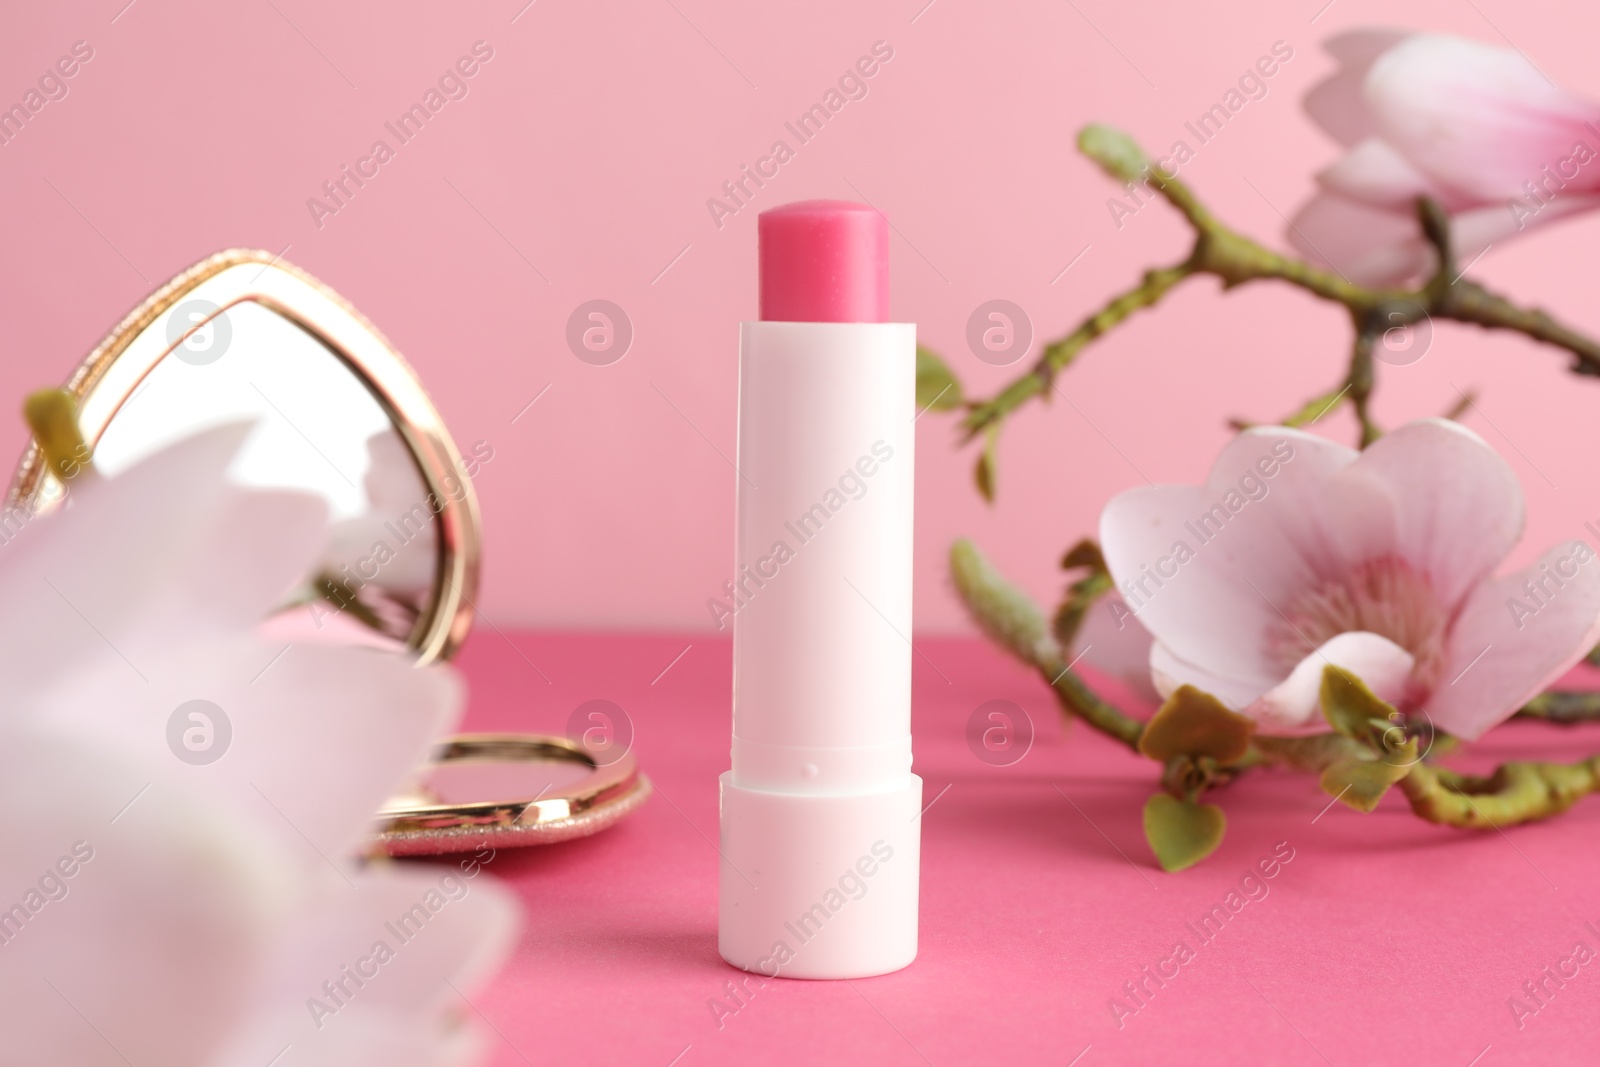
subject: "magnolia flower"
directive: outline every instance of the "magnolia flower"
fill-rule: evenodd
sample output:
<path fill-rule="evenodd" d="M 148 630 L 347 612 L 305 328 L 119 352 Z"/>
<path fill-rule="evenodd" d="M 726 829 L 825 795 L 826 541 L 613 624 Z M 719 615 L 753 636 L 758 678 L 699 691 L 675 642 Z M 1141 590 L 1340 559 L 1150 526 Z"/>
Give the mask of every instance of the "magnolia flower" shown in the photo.
<path fill-rule="evenodd" d="M 1067 653 L 1071 662 L 1081 661 L 1127 687 L 1134 696 L 1146 702 L 1159 703 L 1161 699 L 1151 682 L 1149 664 L 1152 637 L 1118 592 L 1112 591 L 1101 598 L 1086 614 Z"/>
<path fill-rule="evenodd" d="M 1420 196 L 1434 197 L 1452 217 L 1452 250 L 1466 265 L 1490 246 L 1526 229 L 1600 205 L 1600 107 L 1554 86 L 1519 52 L 1456 37 L 1369 30 L 1339 35 L 1324 46 L 1341 65 L 1336 73 L 1312 89 L 1304 102 L 1309 115 L 1348 151 L 1317 177 L 1321 190 L 1291 222 L 1288 238 L 1303 255 L 1334 267 L 1358 285 L 1388 286 L 1415 280 L 1434 268 L 1434 254 L 1420 232 L 1415 205 Z"/>
<path fill-rule="evenodd" d="M 0 669 L 9 697 L 0 731 L 0 810 L 6 847 L 0 855 L 0 1056 L 6 1063 L 188 1067 L 257 1067 L 269 1063 L 420 1066 L 464 1063 L 481 1041 L 463 999 L 498 965 L 514 923 L 506 893 L 477 875 L 488 853 L 460 866 L 413 868 L 353 865 L 378 807 L 458 715 L 462 687 L 448 668 L 417 669 L 399 655 L 349 647 L 267 645 L 256 636 L 257 623 L 311 567 L 327 537 L 323 505 L 301 494 L 230 487 L 224 475 L 246 432 L 236 425 L 191 437 L 112 478 L 78 475 L 62 511 L 32 520 L 0 549 Z"/>
<path fill-rule="evenodd" d="M 1325 665 L 1351 670 L 1397 709 L 1455 735 L 1475 740 L 1575 664 L 1600 638 L 1600 566 L 1590 545 L 1577 539 L 1557 545 L 1524 570 L 1496 579 L 1492 574 L 1521 536 L 1524 515 L 1521 488 L 1508 464 L 1476 435 L 1451 421 L 1428 419 L 1404 425 L 1360 453 L 1305 432 L 1279 427 L 1251 429 L 1225 446 L 1202 487 L 1137 487 L 1110 500 L 1101 518 L 1102 549 L 1113 578 L 1139 621 L 1155 636 L 1149 659 L 1153 683 L 1164 697 L 1185 683 L 1206 691 L 1275 734 L 1323 730 L 1318 694 Z"/>

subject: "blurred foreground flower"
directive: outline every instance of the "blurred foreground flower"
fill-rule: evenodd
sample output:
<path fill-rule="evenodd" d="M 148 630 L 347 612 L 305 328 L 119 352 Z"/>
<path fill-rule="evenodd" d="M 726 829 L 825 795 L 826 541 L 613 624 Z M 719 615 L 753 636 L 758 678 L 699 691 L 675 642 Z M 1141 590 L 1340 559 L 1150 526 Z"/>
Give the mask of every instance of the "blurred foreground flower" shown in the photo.
<path fill-rule="evenodd" d="M 1474 740 L 1575 664 L 1600 638 L 1600 562 L 1582 540 L 1559 544 L 1522 572 L 1496 579 L 1490 576 L 1522 535 L 1524 499 L 1509 465 L 1475 434 L 1450 421 L 1430 419 L 1406 424 L 1361 452 L 1282 426 L 1243 432 L 1223 449 L 1203 487 L 1139 487 L 1112 498 L 1101 517 L 1101 547 L 1115 585 L 1156 640 L 1149 657 L 1154 684 L 1164 697 L 1188 683 L 1257 721 L 1267 734 L 1326 730 L 1318 696 L 1326 665 L 1339 666 L 1363 679 L 1380 698 L 1448 733 Z"/>
<path fill-rule="evenodd" d="M 198 435 L 113 478 L 76 477 L 62 512 L 32 520 L 0 550 L 0 670 L 10 697 L 0 736 L 0 789 L 6 847 L 0 863 L 0 1026 L 6 1063 L 226 1067 L 283 1063 L 404 1067 L 470 1062 L 480 1042 L 464 998 L 499 965 L 515 922 L 508 894 L 476 875 L 487 855 L 455 867 L 358 867 L 347 858 L 361 848 L 377 808 L 459 714 L 461 686 L 449 668 L 416 669 L 402 656 L 360 648 L 265 645 L 256 625 L 312 566 L 328 537 L 323 505 L 301 494 L 231 487 L 224 475 L 248 428 L 232 426 Z"/>
<path fill-rule="evenodd" d="M 1434 254 L 1417 225 L 1417 198 L 1432 197 L 1450 213 L 1454 254 L 1465 265 L 1488 247 L 1533 226 L 1600 206 L 1600 107 L 1555 87 L 1518 51 L 1448 36 L 1368 29 L 1339 35 L 1325 44 L 1341 68 L 1309 93 L 1304 106 L 1313 119 L 1349 151 L 1317 177 L 1322 191 L 1300 210 L 1290 227 L 1289 239 L 1304 256 L 1334 267 L 1356 285 L 1398 286 L 1434 270 Z"/>

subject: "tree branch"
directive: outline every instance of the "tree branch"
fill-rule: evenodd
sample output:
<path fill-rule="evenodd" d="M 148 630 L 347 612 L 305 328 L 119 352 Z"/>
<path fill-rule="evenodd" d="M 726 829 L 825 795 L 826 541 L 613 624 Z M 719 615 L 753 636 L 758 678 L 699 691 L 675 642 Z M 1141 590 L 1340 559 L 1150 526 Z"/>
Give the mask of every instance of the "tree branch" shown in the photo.
<path fill-rule="evenodd" d="M 971 542 L 963 539 L 951 546 L 950 573 L 957 592 L 975 623 L 990 639 L 1037 672 L 1052 689 L 1063 709 L 1137 752 L 1143 722 L 1127 715 L 1100 697 L 1069 668 L 1062 655 L 1062 650 L 1044 617 L 1029 597 L 1002 576 Z"/>
<path fill-rule="evenodd" d="M 1079 149 L 1115 179 L 1157 192 L 1181 213 L 1196 233 L 1190 256 L 1180 264 L 1147 272 L 1138 284 L 1118 295 L 1070 333 L 1046 346 L 1033 367 L 990 399 L 972 404 L 963 421 L 964 442 L 983 434 L 991 439 L 985 455 L 992 466 L 992 439 L 1008 416 L 1033 398 L 1049 391 L 1055 377 L 1089 344 L 1128 319 L 1134 312 L 1157 305 L 1177 284 L 1199 275 L 1215 275 L 1226 288 L 1261 280 L 1280 280 L 1347 308 L 1357 331 L 1346 385 L 1360 423 L 1363 446 L 1376 439 L 1379 432 L 1367 409 L 1373 385 L 1372 345 L 1385 330 L 1414 325 L 1429 319 L 1454 321 L 1518 333 L 1570 352 L 1575 373 L 1600 376 L 1600 342 L 1582 335 L 1540 309 L 1523 309 L 1476 283 L 1457 276 L 1446 212 L 1430 199 L 1418 203 L 1422 231 L 1435 248 L 1437 268 L 1422 289 L 1373 289 L 1356 285 L 1338 274 L 1277 253 L 1221 224 L 1186 185 L 1153 165 L 1133 139 L 1108 126 L 1092 125 L 1079 132 Z"/>
<path fill-rule="evenodd" d="M 1375 334 L 1370 325 L 1358 324 L 1355 335 L 1346 386 L 1360 426 L 1360 444 L 1363 449 L 1377 440 L 1381 432 L 1371 417 L 1369 407 L 1371 395 L 1374 387 L 1373 350 Z"/>
<path fill-rule="evenodd" d="M 1516 718 L 1535 719 L 1558 725 L 1568 726 L 1600 721 L 1600 691 L 1567 691 L 1553 690 L 1534 697 L 1516 714 Z"/>
<path fill-rule="evenodd" d="M 1564 812 L 1583 797 L 1600 789 L 1600 755 L 1572 764 L 1541 762 L 1507 762 L 1488 777 L 1468 776 L 1423 762 L 1416 764 L 1398 784 L 1418 816 L 1435 823 L 1471 829 L 1493 829 L 1547 818 Z"/>
<path fill-rule="evenodd" d="M 1139 311 L 1155 305 L 1173 288 L 1194 273 L 1188 262 L 1146 272 L 1139 285 L 1115 297 L 1066 336 L 1046 345 L 1040 358 L 1029 372 L 1014 381 L 992 399 L 975 405 L 964 420 L 967 441 L 982 433 L 992 425 L 996 426 L 1014 410 L 1034 397 L 1049 390 L 1057 374 L 1071 364 L 1082 349 Z"/>

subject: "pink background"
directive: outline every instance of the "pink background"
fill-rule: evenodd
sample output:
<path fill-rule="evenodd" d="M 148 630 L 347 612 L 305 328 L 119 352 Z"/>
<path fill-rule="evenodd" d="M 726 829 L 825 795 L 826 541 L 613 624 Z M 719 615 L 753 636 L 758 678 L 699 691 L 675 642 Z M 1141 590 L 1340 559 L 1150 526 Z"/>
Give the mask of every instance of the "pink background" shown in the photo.
<path fill-rule="evenodd" d="M 699 1067 L 716 1064 L 872 1064 L 876 1067 L 1202 1065 L 1304 1067 L 1424 1064 L 1442 1067 L 1591 1066 L 1600 1058 L 1600 959 L 1590 959 L 1530 1016 L 1522 982 L 1538 981 L 1579 943 L 1600 951 L 1598 802 L 1590 798 L 1554 821 L 1497 832 L 1466 832 L 1421 822 L 1395 794 L 1366 816 L 1333 803 L 1304 775 L 1263 771 L 1209 796 L 1230 816 L 1224 844 L 1201 865 L 1172 876 L 1157 869 L 1142 836 L 1140 808 L 1156 787 L 1154 764 L 1078 724 L 1064 729 L 1044 684 L 977 638 L 921 640 L 914 670 L 916 766 L 925 783 L 918 959 L 899 973 L 845 983 L 776 979 L 728 1017 L 710 1008 L 737 973 L 716 954 L 717 774 L 725 769 L 731 647 L 726 638 L 701 639 L 663 675 L 685 637 L 508 633 L 478 629 L 460 661 L 474 689 L 469 728 L 560 731 L 576 703 L 603 694 L 629 713 L 637 757 L 659 789 L 636 813 L 599 836 L 554 847 L 501 851 L 488 868 L 522 899 L 526 925 L 511 963 L 471 1005 L 495 1027 L 493 1067 Z M 1600 730 L 1510 723 L 1454 763 L 1478 773 L 1501 761 L 1595 750 Z M 971 710 L 991 699 L 1013 700 L 1035 725 L 1035 744 L 1011 767 L 986 766 L 963 743 Z M 1281 845 L 1291 860 L 1206 944 L 1189 930 Z M 1181 942 L 1195 955 L 1121 1027 L 1108 1003 Z M 1595 682 L 1587 668 L 1569 682 Z"/>
<path fill-rule="evenodd" d="M 1589 969 L 1518 1032 L 1505 1000 L 1600 924 L 1593 846 L 1600 803 L 1504 836 L 1426 826 L 1391 798 L 1371 817 L 1334 807 L 1304 778 L 1257 774 L 1218 797 L 1234 821 L 1218 855 L 1180 877 L 1153 868 L 1138 823 L 1152 768 L 1085 729 L 1066 739 L 1041 684 L 974 640 L 921 640 L 915 664 L 917 767 L 927 780 L 921 957 L 905 972 L 856 984 L 776 982 L 718 1032 L 706 1005 L 733 973 L 715 956 L 716 774 L 726 767 L 729 647 L 697 635 L 584 638 L 554 628 L 702 629 L 731 559 L 736 322 L 755 310 L 753 210 L 714 227 L 704 202 L 880 38 L 896 56 L 756 201 L 757 208 L 811 196 L 870 198 L 896 222 L 894 304 L 982 395 L 1018 371 L 984 366 L 964 350 L 965 320 L 978 302 L 1004 297 L 1028 309 L 1039 338 L 1056 336 L 1149 265 L 1182 257 L 1188 234 L 1163 207 L 1145 209 L 1117 230 L 1105 205 L 1114 188 L 1072 150 L 1085 121 L 1115 121 L 1161 150 L 1280 38 L 1296 56 L 1183 173 L 1227 221 L 1273 242 L 1334 149 L 1299 114 L 1298 96 L 1330 68 L 1316 42 L 1343 28 L 1386 21 L 1515 42 L 1559 82 L 1600 100 L 1600 8 L 1499 0 L 1283 2 L 998 4 L 961 0 L 760 4 L 705 0 L 332 5 L 311 0 L 101 0 L 95 4 L 10 3 L 0 21 L 0 102 L 10 103 L 80 38 L 96 56 L 0 156 L 4 219 L 0 409 L 66 374 L 109 325 L 169 275 L 226 245 L 279 249 L 361 306 L 415 363 L 461 443 L 489 440 L 497 454 L 478 479 L 489 536 L 484 615 L 461 661 L 474 689 L 469 727 L 560 730 L 576 702 L 606 696 L 628 709 L 657 797 L 607 835 L 496 860 L 531 916 L 508 972 L 474 1004 L 504 1035 L 495 1063 L 753 1063 L 786 1051 L 798 1062 L 1101 1064 L 1192 1059 L 1195 1063 L 1594 1063 L 1597 977 Z M 1043 599 L 1056 595 L 1059 550 L 1092 527 L 1105 496 L 1143 481 L 1197 481 L 1225 436 L 1225 416 L 1274 417 L 1340 379 L 1349 336 L 1341 312 L 1279 287 L 1221 295 L 1201 281 L 1089 352 L 1062 384 L 1074 405 L 1029 410 L 1005 437 L 1000 506 L 980 505 L 945 415 L 922 420 L 916 593 L 923 631 L 963 626 L 942 574 L 949 540 L 970 533 Z M 1443 410 L 1472 386 L 1484 393 L 1474 425 L 1524 477 L 1534 534 L 1522 557 L 1600 517 L 1588 478 L 1600 445 L 1600 383 L 1565 376 L 1563 356 L 1519 340 L 1442 327 L 1421 363 L 1383 371 L 1378 413 L 1387 422 Z M 1600 216 L 1490 250 L 1476 274 L 1600 333 L 1591 272 Z M 1153 1004 L 1117 1031 L 1105 1002 L 1281 840 L 1297 858 Z M 317 229 L 305 203 L 480 38 L 496 57 L 346 208 Z M 1040 730 L 1035 750 L 1008 769 L 980 764 L 961 741 L 970 710 L 996 697 L 1021 703 Z M 622 304 L 638 332 L 631 352 L 608 368 L 582 364 L 564 346 L 567 315 L 595 297 Z M 1515 723 L 1472 754 L 1481 764 L 1595 742 Z M 20 450 L 23 430 L 0 418 L 0 449 Z"/>
<path fill-rule="evenodd" d="M 754 314 L 754 210 L 806 197 L 869 198 L 895 222 L 893 310 L 948 356 L 974 392 L 985 395 L 1021 369 L 984 366 L 965 349 L 965 321 L 977 303 L 1001 296 L 1027 309 L 1039 339 L 1057 336 L 1148 265 L 1182 258 L 1188 233 L 1159 205 L 1114 226 L 1105 201 L 1116 190 L 1073 150 L 1074 131 L 1088 120 L 1115 122 L 1162 151 L 1279 38 L 1295 56 L 1183 173 L 1226 220 L 1273 243 L 1335 149 L 1300 114 L 1299 95 L 1331 68 L 1317 42 L 1344 27 L 1390 22 L 1515 43 L 1559 83 L 1600 100 L 1592 52 L 1600 10 L 1565 2 L 1352 0 L 1207 4 L 977 4 L 961 0 L 771 4 L 705 0 L 435 4 L 101 0 L 95 3 L 10 4 L 0 19 L 0 99 L 9 105 L 80 38 L 96 56 L 0 155 L 6 248 L 0 259 L 0 409 L 12 411 L 26 390 L 60 380 L 115 320 L 165 278 L 226 245 L 280 250 L 362 307 L 417 367 L 460 442 L 490 441 L 497 456 L 478 479 L 489 539 L 484 612 L 498 624 L 698 630 L 731 564 L 736 321 Z M 916 589 L 919 625 L 937 632 L 964 625 L 943 578 L 951 538 L 970 533 L 1042 599 L 1056 596 L 1058 551 L 1092 528 L 1106 496 L 1143 481 L 1198 481 L 1233 415 L 1276 418 L 1340 380 L 1349 336 L 1341 311 L 1277 286 L 1222 295 L 1202 280 L 1089 352 L 1061 384 L 1072 403 L 1028 410 L 1004 438 L 1000 505 L 985 510 L 970 486 L 971 450 L 956 451 L 948 415 L 921 421 Z M 1421 363 L 1383 370 L 1377 412 L 1386 423 L 1444 410 L 1467 388 L 1482 389 L 1481 412 L 1465 420 L 1508 456 L 1528 489 L 1532 535 L 1522 557 L 1600 517 L 1589 479 L 1600 438 L 1600 383 L 1565 376 L 1563 356 L 1519 339 L 1442 326 Z M 1588 217 L 1490 251 L 1474 271 L 1482 279 L 1600 333 L 1591 282 L 1600 217 Z M 746 209 L 716 228 L 704 203 L 880 39 L 895 57 Z M 480 38 L 495 57 L 339 214 L 315 225 L 306 203 Z M 624 306 L 637 332 L 631 351 L 614 366 L 586 366 L 565 348 L 565 321 L 577 304 L 600 297 Z M 0 419 L 0 453 L 21 449 L 21 427 Z M 1324 428 L 1348 440 L 1342 414 Z"/>

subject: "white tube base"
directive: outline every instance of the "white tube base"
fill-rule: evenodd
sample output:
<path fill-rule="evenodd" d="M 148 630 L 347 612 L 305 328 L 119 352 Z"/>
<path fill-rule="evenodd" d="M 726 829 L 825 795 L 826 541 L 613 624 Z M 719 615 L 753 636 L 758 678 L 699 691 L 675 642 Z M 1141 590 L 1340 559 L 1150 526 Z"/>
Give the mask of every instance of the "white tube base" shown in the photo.
<path fill-rule="evenodd" d="M 770 978 L 842 979 L 872 977 L 909 966 L 917 954 L 918 898 L 922 780 L 909 774 L 905 786 L 885 792 L 843 795 L 779 793 L 742 788 L 728 771 L 721 776 L 721 845 L 719 951 L 735 967 Z"/>

